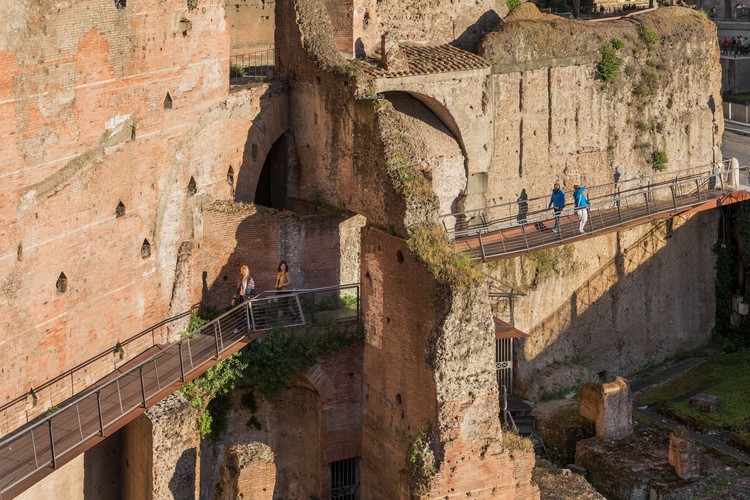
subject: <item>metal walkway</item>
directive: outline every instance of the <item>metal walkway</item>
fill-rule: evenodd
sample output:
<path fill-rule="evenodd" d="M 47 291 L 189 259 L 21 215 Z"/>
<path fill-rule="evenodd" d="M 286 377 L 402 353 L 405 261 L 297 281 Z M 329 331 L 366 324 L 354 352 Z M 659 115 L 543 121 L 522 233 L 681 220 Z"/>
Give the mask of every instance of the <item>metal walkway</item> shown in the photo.
<path fill-rule="evenodd" d="M 485 262 L 512 257 L 526 253 L 581 240 L 656 220 L 670 218 L 680 214 L 692 213 L 750 199 L 750 181 L 747 174 L 747 167 L 729 167 L 729 160 L 721 163 L 621 181 L 604 185 L 590 187 L 586 192 L 590 202 L 589 217 L 583 233 L 579 231 L 578 217 L 573 208 L 572 192 L 566 192 L 566 206 L 560 216 L 560 231 L 554 233 L 555 218 L 552 210 L 547 208 L 550 196 L 518 200 L 514 202 L 491 206 L 480 209 L 441 216 L 441 220 L 448 234 L 460 249 L 474 259 Z"/>
<path fill-rule="evenodd" d="M 356 322 L 360 318 L 359 284 L 295 291 L 290 293 L 264 292 L 252 300 L 239 305 L 177 342 L 162 346 L 155 346 L 90 388 L 56 407 L 36 421 L 4 437 L 0 442 L 0 499 L 12 498 L 73 458 L 106 438 L 162 399 L 222 360 L 244 347 L 270 329 L 295 327 L 314 324 L 319 321 Z"/>

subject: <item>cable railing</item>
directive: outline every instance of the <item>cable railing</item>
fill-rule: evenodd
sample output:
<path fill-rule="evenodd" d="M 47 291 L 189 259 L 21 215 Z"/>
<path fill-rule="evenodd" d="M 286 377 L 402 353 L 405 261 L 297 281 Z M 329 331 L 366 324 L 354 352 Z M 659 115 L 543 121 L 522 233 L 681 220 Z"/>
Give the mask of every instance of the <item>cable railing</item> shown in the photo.
<path fill-rule="evenodd" d="M 230 57 L 230 79 L 240 78 L 252 81 L 262 81 L 273 80 L 275 77 L 275 48 L 270 48 L 264 50 L 248 53 L 238 54 Z"/>
<path fill-rule="evenodd" d="M 59 463 L 82 451 L 91 440 L 119 429 L 134 412 L 147 408 L 218 362 L 246 345 L 252 335 L 275 328 L 286 328 L 313 324 L 329 320 L 338 322 L 358 320 L 360 315 L 360 284 L 316 289 L 264 293 L 235 307 L 191 333 L 115 376 L 84 392 L 59 407 L 54 407 L 44 416 L 0 440 L 0 497 L 45 469 L 56 469 Z"/>
<path fill-rule="evenodd" d="M 590 203 L 588 220 L 584 232 L 591 234 L 600 230 L 624 225 L 636 220 L 685 209 L 722 196 L 739 188 L 747 176 L 747 167 L 730 168 L 728 160 L 720 163 L 658 174 L 590 187 L 587 191 Z M 484 260 L 495 257 L 529 251 L 581 236 L 570 193 L 566 193 L 569 202 L 559 216 L 560 222 L 559 230 L 555 232 L 555 216 L 552 209 L 548 209 L 549 196 L 520 200 L 475 210 L 450 214 L 440 217 L 448 235 L 457 241 L 472 258 Z M 477 241 L 471 245 L 467 240 Z"/>
<path fill-rule="evenodd" d="M 200 304 L 194 304 L 190 309 L 174 316 L 163 320 L 122 341 L 118 341 L 115 346 L 83 362 L 48 381 L 36 387 L 30 388 L 28 392 L 0 406 L 0 435 L 6 434 L 46 412 L 51 404 L 64 400 L 85 389 L 123 364 L 133 357 L 157 345 L 169 342 L 172 331 L 179 320 L 184 320 L 196 312 Z"/>

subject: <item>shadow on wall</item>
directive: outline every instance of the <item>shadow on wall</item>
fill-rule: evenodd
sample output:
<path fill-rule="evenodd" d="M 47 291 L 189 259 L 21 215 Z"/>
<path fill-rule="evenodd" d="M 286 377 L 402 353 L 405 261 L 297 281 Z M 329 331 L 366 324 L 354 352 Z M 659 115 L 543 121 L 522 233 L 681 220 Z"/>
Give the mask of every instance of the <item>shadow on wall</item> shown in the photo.
<path fill-rule="evenodd" d="M 255 284 L 256 293 L 273 289 L 280 260 L 287 260 L 292 287 L 297 289 L 319 287 L 338 284 L 340 275 L 341 237 L 339 229 L 344 216 L 334 215 L 299 217 L 289 213 L 257 207 L 256 211 L 250 215 L 207 210 L 204 214 L 204 223 L 202 303 L 203 310 L 222 311 L 229 307 L 240 273 L 240 266 L 248 265 Z"/>
<path fill-rule="evenodd" d="M 196 448 L 192 448 L 184 450 L 177 462 L 174 473 L 168 485 L 173 498 L 187 500 L 195 498 L 195 484 L 196 479 L 195 474 L 197 462 L 197 452 Z"/>
<path fill-rule="evenodd" d="M 713 295 L 704 293 L 706 287 L 713 288 L 713 261 L 705 257 L 711 254 L 702 236 L 707 231 L 714 235 L 714 227 L 708 215 L 698 214 L 672 233 L 665 221 L 656 225 L 646 234 L 624 249 L 619 247 L 623 237 L 617 236 L 617 254 L 572 293 L 569 300 L 531 328 L 532 337 L 516 345 L 517 390 L 526 397 L 534 399 L 544 392 L 552 392 L 583 382 L 574 378 L 589 370 L 589 376 L 602 371 L 625 375 L 631 374 L 649 364 L 660 361 L 680 351 L 696 347 L 709 339 L 714 311 Z M 668 245 L 665 240 L 671 236 L 672 240 Z"/>
<path fill-rule="evenodd" d="M 500 19 L 500 17 L 495 10 L 488 10 L 473 24 L 467 27 L 465 31 L 452 42 L 452 45 L 465 50 L 476 53 L 478 43 L 483 39 L 484 35 L 493 29 Z"/>

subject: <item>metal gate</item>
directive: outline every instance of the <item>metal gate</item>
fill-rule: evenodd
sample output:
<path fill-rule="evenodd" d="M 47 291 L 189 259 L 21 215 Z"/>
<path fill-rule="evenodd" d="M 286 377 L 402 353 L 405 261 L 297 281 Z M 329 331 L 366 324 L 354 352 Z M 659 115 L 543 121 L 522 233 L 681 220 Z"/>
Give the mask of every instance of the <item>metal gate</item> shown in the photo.
<path fill-rule="evenodd" d="M 496 350 L 495 359 L 498 387 L 506 386 L 509 395 L 513 393 L 513 338 L 496 339 Z"/>
<path fill-rule="evenodd" d="M 359 500 L 359 458 L 350 458 L 330 463 L 332 483 L 331 498 L 334 500 Z"/>

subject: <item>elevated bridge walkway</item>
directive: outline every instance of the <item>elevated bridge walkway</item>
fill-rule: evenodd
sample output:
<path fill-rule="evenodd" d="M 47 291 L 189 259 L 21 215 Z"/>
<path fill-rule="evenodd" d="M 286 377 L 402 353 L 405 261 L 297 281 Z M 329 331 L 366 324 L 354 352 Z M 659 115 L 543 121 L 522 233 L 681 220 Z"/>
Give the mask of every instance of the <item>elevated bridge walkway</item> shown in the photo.
<path fill-rule="evenodd" d="M 360 316 L 360 289 L 358 284 L 280 293 L 275 291 L 265 292 L 235 307 L 193 332 L 170 344 L 153 346 L 92 386 L 52 408 L 44 415 L 0 439 L 0 500 L 13 498 L 41 479 L 127 424 L 162 399 L 272 329 L 291 329 L 335 321 L 344 328 L 357 327 Z"/>
<path fill-rule="evenodd" d="M 614 183 L 590 187 L 585 191 L 590 203 L 588 220 L 582 234 L 579 230 L 579 220 L 573 205 L 572 192 L 566 192 L 566 205 L 560 216 L 560 230 L 555 232 L 555 216 L 552 209 L 548 209 L 549 195 L 536 198 L 520 198 L 514 202 L 484 207 L 480 209 L 443 215 L 440 220 L 458 248 L 474 259 L 487 262 L 514 257 L 519 255 L 585 239 L 653 221 L 706 210 L 750 199 L 750 181 L 747 167 L 732 166 L 728 160 L 720 163 L 619 181 Z"/>

